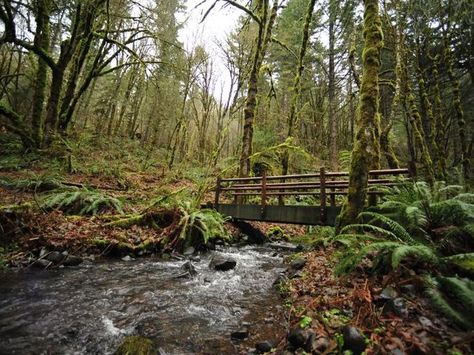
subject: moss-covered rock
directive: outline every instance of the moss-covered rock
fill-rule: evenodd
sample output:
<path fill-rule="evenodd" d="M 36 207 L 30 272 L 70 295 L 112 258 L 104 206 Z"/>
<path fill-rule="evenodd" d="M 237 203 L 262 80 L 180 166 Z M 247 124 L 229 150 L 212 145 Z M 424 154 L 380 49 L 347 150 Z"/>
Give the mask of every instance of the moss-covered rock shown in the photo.
<path fill-rule="evenodd" d="M 116 355 L 152 355 L 157 354 L 153 341 L 147 338 L 139 336 L 130 336 L 126 337 L 122 343 L 114 353 Z"/>

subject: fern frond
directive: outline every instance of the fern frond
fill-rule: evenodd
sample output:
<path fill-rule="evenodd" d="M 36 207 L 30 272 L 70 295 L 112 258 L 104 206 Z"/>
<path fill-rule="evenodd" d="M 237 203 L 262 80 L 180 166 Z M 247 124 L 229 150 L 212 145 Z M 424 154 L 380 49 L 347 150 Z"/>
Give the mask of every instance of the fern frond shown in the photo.
<path fill-rule="evenodd" d="M 339 243 L 348 247 L 352 246 L 353 244 L 358 243 L 370 241 L 380 241 L 380 238 L 365 234 L 356 234 L 347 233 L 343 234 L 339 234 L 328 239 L 330 240 L 327 240 L 331 243 Z"/>
<path fill-rule="evenodd" d="M 392 239 L 400 240 L 392 231 L 370 224 L 350 224 L 341 229 L 340 234 L 344 234 L 349 231 L 354 230 L 358 230 L 364 232 L 371 232 L 376 234 L 377 235 L 385 237 Z"/>
<path fill-rule="evenodd" d="M 447 262 L 455 265 L 465 270 L 473 272 L 474 270 L 474 253 L 467 253 L 465 254 L 459 254 L 443 258 L 443 260 L 447 261 Z"/>
<path fill-rule="evenodd" d="M 456 195 L 458 196 L 453 197 L 453 199 L 462 201 L 463 202 L 470 204 L 474 204 L 474 193 L 464 193 L 460 194 Z"/>
<path fill-rule="evenodd" d="M 399 266 L 403 259 L 409 256 L 416 257 L 418 260 L 427 262 L 431 264 L 438 264 L 439 260 L 438 256 L 434 253 L 433 249 L 427 246 L 419 244 L 420 245 L 401 245 L 393 249 L 391 259 L 391 264 L 393 269 L 395 269 Z"/>
<path fill-rule="evenodd" d="M 382 214 L 373 212 L 363 212 L 359 214 L 359 218 L 369 217 L 373 221 L 377 221 L 381 223 L 386 229 L 394 233 L 397 239 L 401 240 L 408 243 L 414 243 L 414 240 L 404 227 L 392 219 L 387 217 Z"/>
<path fill-rule="evenodd" d="M 474 329 L 473 299 L 474 301 L 474 286 L 472 281 L 455 278 L 441 277 L 429 278 L 426 281 L 427 287 L 426 292 L 436 308 L 446 316 L 451 319 L 464 329 L 469 330 Z"/>

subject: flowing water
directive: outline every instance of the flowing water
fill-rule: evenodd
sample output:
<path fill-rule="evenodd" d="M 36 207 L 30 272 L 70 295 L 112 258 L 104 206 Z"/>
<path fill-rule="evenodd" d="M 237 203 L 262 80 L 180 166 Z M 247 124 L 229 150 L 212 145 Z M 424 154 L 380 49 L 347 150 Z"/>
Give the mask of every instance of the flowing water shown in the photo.
<path fill-rule="evenodd" d="M 231 247 L 203 255 L 200 261 L 192 262 L 199 274 L 188 278 L 175 278 L 185 261 L 159 261 L 151 259 L 140 259 L 132 261 L 114 261 L 91 263 L 72 268 L 49 270 L 34 270 L 0 273 L 0 354 L 112 354 L 127 335 L 139 335 L 151 338 L 167 354 L 230 354 L 244 352 L 258 340 L 277 340 L 283 331 L 281 298 L 271 285 L 283 268 L 281 257 L 272 256 L 273 251 L 264 247 L 248 246 L 242 248 Z M 211 270 L 208 266 L 210 258 L 216 253 L 234 258 L 238 263 L 234 270 L 223 272 Z M 250 331 L 250 338 L 242 342 L 231 340 L 230 333 L 241 328 L 243 323 Z"/>

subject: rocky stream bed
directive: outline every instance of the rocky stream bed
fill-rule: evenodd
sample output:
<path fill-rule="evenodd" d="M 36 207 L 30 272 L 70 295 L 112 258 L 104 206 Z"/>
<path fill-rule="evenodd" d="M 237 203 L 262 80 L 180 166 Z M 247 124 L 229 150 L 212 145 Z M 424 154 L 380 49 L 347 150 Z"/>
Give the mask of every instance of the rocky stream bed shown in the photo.
<path fill-rule="evenodd" d="M 259 342 L 269 342 L 273 346 L 285 336 L 286 328 L 281 297 L 272 284 L 285 269 L 282 254 L 269 246 L 246 246 L 242 247 L 222 247 L 218 250 L 177 260 L 164 261 L 151 258 L 129 259 L 117 261 L 86 261 L 78 266 L 43 270 L 32 268 L 16 271 L 11 270 L 0 273 L 0 354 L 113 354 L 127 336 L 136 335 L 150 338 L 162 354 L 187 354 L 248 353 Z M 215 270 L 216 257 L 235 260 L 235 267 L 226 271 Z"/>

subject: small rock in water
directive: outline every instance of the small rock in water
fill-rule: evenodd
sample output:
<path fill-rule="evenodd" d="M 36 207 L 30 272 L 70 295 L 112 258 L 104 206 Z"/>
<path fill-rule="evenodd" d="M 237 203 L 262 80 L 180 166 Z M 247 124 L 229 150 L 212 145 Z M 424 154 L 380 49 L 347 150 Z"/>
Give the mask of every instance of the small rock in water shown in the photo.
<path fill-rule="evenodd" d="M 128 255 L 127 254 L 124 258 L 123 256 L 121 260 L 124 261 L 130 261 L 134 260 L 133 258 Z"/>
<path fill-rule="evenodd" d="M 193 276 L 197 275 L 197 272 L 195 267 L 190 261 L 186 261 L 181 267 L 183 270 L 188 272 L 190 276 Z"/>
<path fill-rule="evenodd" d="M 231 258 L 227 258 L 220 256 L 214 256 L 210 262 L 209 267 L 212 269 L 219 271 L 227 271 L 235 268 L 237 261 Z"/>
<path fill-rule="evenodd" d="M 114 355 L 149 355 L 156 354 L 155 348 L 152 340 L 143 337 L 137 336 L 127 336 L 115 352 Z"/>
<path fill-rule="evenodd" d="M 45 259 L 37 259 L 32 265 L 32 266 L 40 268 L 44 268 L 48 267 L 51 263 L 51 262 Z"/>
<path fill-rule="evenodd" d="M 284 242 L 276 242 L 274 243 L 269 243 L 268 246 L 275 249 L 293 252 L 295 252 L 299 250 L 298 246 L 295 245 L 290 243 Z"/>
<path fill-rule="evenodd" d="M 80 257 L 72 255 L 67 255 L 65 260 L 64 260 L 62 264 L 65 266 L 76 266 L 82 263 L 83 261 L 84 260 Z"/>
<path fill-rule="evenodd" d="M 343 329 L 343 335 L 344 345 L 343 350 L 348 350 L 352 351 L 352 353 L 356 355 L 360 354 L 364 351 L 366 347 L 365 338 L 362 336 L 357 328 L 352 326 L 345 326 Z"/>
<path fill-rule="evenodd" d="M 248 329 L 246 328 L 242 328 L 242 329 L 235 331 L 231 333 L 231 339 L 238 340 L 242 340 L 247 338 L 249 334 Z"/>
<path fill-rule="evenodd" d="M 196 262 L 200 262 L 201 260 L 202 259 L 198 256 L 191 256 L 190 259 L 191 261 Z"/>
<path fill-rule="evenodd" d="M 65 256 L 59 252 L 58 251 L 54 251 L 45 256 L 45 259 L 55 264 L 58 264 L 62 262 L 65 258 Z"/>
<path fill-rule="evenodd" d="M 255 344 L 256 352 L 260 354 L 261 354 L 269 352 L 275 347 L 275 343 L 272 341 L 267 340 L 265 341 L 259 342 Z"/>
<path fill-rule="evenodd" d="M 183 255 L 188 256 L 190 256 L 194 254 L 195 252 L 195 248 L 191 246 L 189 247 L 188 247 L 184 250 Z"/>

